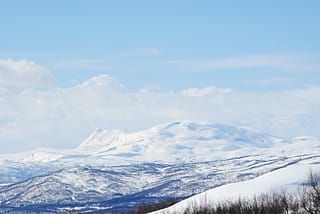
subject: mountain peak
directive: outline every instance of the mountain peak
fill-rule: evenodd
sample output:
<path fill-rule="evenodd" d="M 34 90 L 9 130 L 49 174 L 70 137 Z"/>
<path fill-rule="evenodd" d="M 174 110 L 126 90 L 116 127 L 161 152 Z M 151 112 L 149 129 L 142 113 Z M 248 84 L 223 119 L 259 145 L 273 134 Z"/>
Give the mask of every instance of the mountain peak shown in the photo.
<path fill-rule="evenodd" d="M 83 150 L 97 151 L 98 150 L 107 146 L 114 141 L 117 140 L 118 137 L 124 134 L 124 132 L 120 130 L 104 130 L 100 128 L 97 128 L 91 135 L 78 146 L 78 149 Z"/>
<path fill-rule="evenodd" d="M 182 159 L 186 160 L 201 159 L 209 159 L 214 154 L 221 152 L 239 151 L 251 148 L 268 148 L 280 140 L 266 134 L 252 132 L 246 129 L 236 127 L 222 124 L 213 124 L 201 122 L 183 121 L 175 121 L 170 123 L 162 124 L 153 127 L 142 131 L 129 133 L 117 130 L 106 130 L 96 129 L 77 149 L 88 154 L 97 154 L 111 157 L 141 161 L 158 161 L 163 162 L 164 157 L 171 161 Z"/>

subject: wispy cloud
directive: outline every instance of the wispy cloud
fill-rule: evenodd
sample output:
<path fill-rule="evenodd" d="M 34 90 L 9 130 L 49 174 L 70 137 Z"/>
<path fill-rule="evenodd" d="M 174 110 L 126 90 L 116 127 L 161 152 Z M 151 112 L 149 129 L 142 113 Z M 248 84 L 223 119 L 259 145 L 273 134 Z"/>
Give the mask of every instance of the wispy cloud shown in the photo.
<path fill-rule="evenodd" d="M 85 57 L 73 59 L 69 59 L 67 58 L 63 60 L 57 61 L 50 63 L 49 67 L 56 69 L 67 69 L 90 70 L 117 70 L 126 71 L 130 70 L 134 66 L 140 65 L 144 65 L 149 62 L 144 58 L 149 57 L 155 57 L 162 56 L 162 52 L 156 48 L 135 48 L 137 49 L 125 50 L 127 51 L 113 53 L 107 52 L 101 56 L 94 57 L 88 58 Z"/>
<path fill-rule="evenodd" d="M 136 54 L 144 56 L 161 56 L 162 54 L 160 50 L 156 48 L 136 48 L 135 50 Z"/>
<path fill-rule="evenodd" d="M 208 95 L 216 94 L 218 95 L 222 94 L 223 95 L 231 92 L 232 90 L 228 88 L 219 88 L 211 86 L 203 88 L 190 88 L 183 90 L 180 92 L 183 96 L 196 97 L 202 97 Z"/>
<path fill-rule="evenodd" d="M 111 57 L 108 57 L 104 58 L 96 58 L 78 59 L 74 59 L 59 61 L 54 63 L 49 67 L 52 67 L 56 69 L 59 68 L 65 68 L 80 69 L 78 70 L 85 69 L 93 69 L 98 70 L 110 68 L 112 63 L 114 63 L 114 59 L 110 58 Z"/>
<path fill-rule="evenodd" d="M 261 79 L 253 80 L 243 80 L 242 82 L 247 84 L 258 85 L 267 85 L 284 84 L 291 84 L 295 82 L 296 81 L 292 78 L 281 78 L 276 77 L 272 78 Z"/>
<path fill-rule="evenodd" d="M 177 60 L 173 60 L 168 63 L 175 65 L 188 69 L 197 70 L 199 71 L 204 70 L 215 70 L 245 68 L 265 67 L 270 68 L 274 68 L 282 70 L 295 71 L 320 71 L 320 65 L 318 61 L 313 57 L 304 55 L 283 53 L 273 53 L 269 54 L 262 54 L 243 56 L 226 58 L 208 59 L 197 59 Z"/>

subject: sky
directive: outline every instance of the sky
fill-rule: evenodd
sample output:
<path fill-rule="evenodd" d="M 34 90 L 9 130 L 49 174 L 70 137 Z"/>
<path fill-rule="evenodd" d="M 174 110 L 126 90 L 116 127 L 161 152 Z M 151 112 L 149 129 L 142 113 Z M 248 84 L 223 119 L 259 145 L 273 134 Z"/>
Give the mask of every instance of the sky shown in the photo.
<path fill-rule="evenodd" d="M 220 1 L 193 1 L 183 0 L 143 1 L 61 0 L 51 1 L 31 0 L 27 1 L 2 0 L 0 6 L 0 153 L 24 151 L 40 147 L 57 148 L 75 148 L 97 128 L 137 131 L 162 123 L 178 120 L 188 120 L 230 124 L 285 137 L 308 135 L 320 137 L 320 64 L 320 2 L 316 0 Z"/>

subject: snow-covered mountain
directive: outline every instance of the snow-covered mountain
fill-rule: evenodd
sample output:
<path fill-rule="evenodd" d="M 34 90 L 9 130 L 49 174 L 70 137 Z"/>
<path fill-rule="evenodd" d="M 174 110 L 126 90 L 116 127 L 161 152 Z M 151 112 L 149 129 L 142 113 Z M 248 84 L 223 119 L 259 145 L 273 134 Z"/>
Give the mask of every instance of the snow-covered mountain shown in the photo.
<path fill-rule="evenodd" d="M 23 153 L 0 155 L 0 165 L 7 165 L 7 163 L 13 163 L 44 164 L 59 163 L 64 165 L 102 164 L 107 165 L 148 162 L 167 163 L 201 161 L 210 161 L 210 160 L 230 158 L 236 155 L 251 154 L 258 149 L 274 148 L 277 145 L 290 144 L 293 139 L 284 139 L 270 136 L 270 135 L 252 132 L 245 129 L 224 125 L 216 125 L 201 123 L 184 122 L 179 121 L 172 123 L 159 125 L 143 131 L 130 133 L 118 130 L 104 130 L 98 129 L 82 143 L 76 148 L 72 150 L 58 150 L 40 149 Z"/>
<path fill-rule="evenodd" d="M 168 124 L 160 125 L 144 131 L 132 133 L 127 133 L 115 130 L 111 131 L 98 129 L 84 142 L 80 145 L 77 151 L 83 154 L 90 154 L 97 157 L 114 156 L 115 158 L 128 159 L 138 161 L 166 162 L 187 161 L 199 161 L 217 159 L 220 152 L 245 150 L 252 148 L 265 148 L 273 146 L 277 143 L 283 142 L 283 139 L 273 137 L 263 134 L 249 132 L 248 130 L 225 125 L 198 124 L 189 122 L 175 122 Z M 225 153 L 221 157 L 226 158 Z"/>
<path fill-rule="evenodd" d="M 179 121 L 173 123 L 159 125 L 143 131 L 131 133 L 117 130 L 104 130 L 98 129 L 74 150 L 40 150 L 8 155 L 0 155 L 0 206 L 7 211 L 14 210 L 40 210 L 44 212 L 59 212 L 68 207 L 77 207 L 83 210 L 93 210 L 97 209 L 112 210 L 121 210 L 136 206 L 142 202 L 153 202 L 173 197 L 182 198 L 188 197 L 215 187 L 234 182 L 244 181 L 278 169 L 312 160 L 320 162 L 320 140 L 312 137 L 289 138 L 285 139 L 226 125 Z"/>

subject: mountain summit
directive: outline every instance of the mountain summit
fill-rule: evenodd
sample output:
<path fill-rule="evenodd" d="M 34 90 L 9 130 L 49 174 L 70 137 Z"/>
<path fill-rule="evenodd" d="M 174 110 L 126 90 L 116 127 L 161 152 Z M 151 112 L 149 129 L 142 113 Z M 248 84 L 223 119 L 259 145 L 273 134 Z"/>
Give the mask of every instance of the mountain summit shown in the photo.
<path fill-rule="evenodd" d="M 266 134 L 252 132 L 248 130 L 227 125 L 217 124 L 197 123 L 186 121 L 177 121 L 172 123 L 159 125 L 143 131 L 129 133 L 117 130 L 104 130 L 98 129 L 76 149 L 78 152 L 92 155 L 121 157 L 123 159 L 131 159 L 137 161 L 155 161 L 159 162 L 185 160 L 183 161 L 206 160 L 210 160 L 217 157 L 221 152 L 224 156 L 229 152 L 239 152 L 245 150 L 252 149 L 267 148 L 284 141 L 283 139 L 270 136 Z"/>

